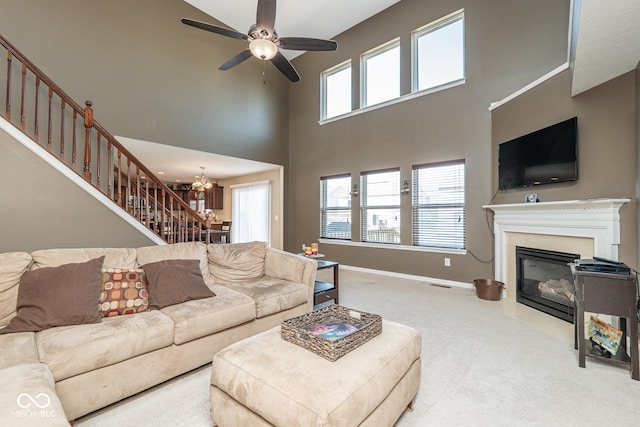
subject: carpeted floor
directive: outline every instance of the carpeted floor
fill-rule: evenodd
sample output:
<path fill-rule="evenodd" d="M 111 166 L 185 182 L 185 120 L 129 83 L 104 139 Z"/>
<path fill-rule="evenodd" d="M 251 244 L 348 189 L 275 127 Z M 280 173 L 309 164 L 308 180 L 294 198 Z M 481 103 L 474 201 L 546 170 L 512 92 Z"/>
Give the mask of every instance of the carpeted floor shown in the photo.
<path fill-rule="evenodd" d="M 577 352 L 573 347 L 573 325 L 524 306 L 503 301 L 495 302 L 478 299 L 473 290 L 433 286 L 427 283 L 341 269 L 341 305 L 382 315 L 386 319 L 409 325 L 419 330 L 423 335 L 422 380 L 414 411 L 405 413 L 397 423 L 397 427 L 448 426 L 566 426 L 599 425 L 635 426 L 640 424 L 640 381 L 631 380 L 628 369 L 588 359 L 585 370 L 578 367 Z M 211 426 L 209 415 L 209 367 L 203 367 L 124 401 L 79 419 L 75 426 L 82 427 L 125 425 L 154 426 Z M 321 277 L 328 271 L 319 271 Z"/>

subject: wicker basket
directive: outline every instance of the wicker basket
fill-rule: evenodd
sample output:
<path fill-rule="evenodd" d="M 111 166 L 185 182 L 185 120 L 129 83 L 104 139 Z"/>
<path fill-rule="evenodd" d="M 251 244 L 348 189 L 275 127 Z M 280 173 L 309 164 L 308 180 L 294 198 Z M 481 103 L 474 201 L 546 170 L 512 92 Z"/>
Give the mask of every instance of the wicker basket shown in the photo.
<path fill-rule="evenodd" d="M 285 340 L 298 345 L 330 361 L 335 361 L 341 357 L 382 332 L 382 318 L 378 315 L 362 312 L 334 304 L 307 314 L 283 321 L 281 325 L 281 337 Z M 336 339 L 328 339 L 314 335 L 305 328 L 315 325 L 333 323 L 335 322 L 345 322 L 356 327 L 357 331 Z"/>

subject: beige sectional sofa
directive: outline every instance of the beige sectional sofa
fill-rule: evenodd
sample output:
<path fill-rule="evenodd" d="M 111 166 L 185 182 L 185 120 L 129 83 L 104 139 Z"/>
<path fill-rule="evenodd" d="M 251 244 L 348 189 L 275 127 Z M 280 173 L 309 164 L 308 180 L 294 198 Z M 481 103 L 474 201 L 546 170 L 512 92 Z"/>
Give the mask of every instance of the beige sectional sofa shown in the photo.
<path fill-rule="evenodd" d="M 0 328 L 5 327 L 16 314 L 16 302 L 22 274 L 27 271 L 73 263 L 81 263 L 104 256 L 103 268 L 133 269 L 162 260 L 197 260 L 206 286 L 217 296 L 187 301 L 155 310 L 104 318 L 97 323 L 53 327 L 36 332 L 18 332 L 0 335 L 0 425 L 53 425 L 77 418 L 181 374 L 211 362 L 213 354 L 230 344 L 276 326 L 283 320 L 309 312 L 313 309 L 313 287 L 316 271 L 315 261 L 267 247 L 262 241 L 238 244 L 218 244 L 188 243 L 138 248 L 50 249 L 30 253 L 19 252 L 0 254 Z"/>

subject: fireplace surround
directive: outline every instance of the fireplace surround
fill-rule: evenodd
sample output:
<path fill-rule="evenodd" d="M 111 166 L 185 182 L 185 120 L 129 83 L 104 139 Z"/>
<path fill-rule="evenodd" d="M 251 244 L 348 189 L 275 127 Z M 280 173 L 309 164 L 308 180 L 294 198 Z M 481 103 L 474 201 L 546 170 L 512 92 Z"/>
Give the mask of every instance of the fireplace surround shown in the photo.
<path fill-rule="evenodd" d="M 576 254 L 583 258 L 597 256 L 617 260 L 620 241 L 620 207 L 631 199 L 587 199 L 580 200 L 509 204 L 483 206 L 494 211 L 495 279 L 506 284 L 505 299 L 516 302 L 516 268 L 515 247 L 520 246 Z"/>

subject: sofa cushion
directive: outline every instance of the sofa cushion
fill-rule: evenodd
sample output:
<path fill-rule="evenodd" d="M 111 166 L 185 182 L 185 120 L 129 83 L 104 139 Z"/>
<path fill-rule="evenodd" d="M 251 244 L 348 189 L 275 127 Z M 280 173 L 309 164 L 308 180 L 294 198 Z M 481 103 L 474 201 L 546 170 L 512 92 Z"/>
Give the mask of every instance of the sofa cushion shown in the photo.
<path fill-rule="evenodd" d="M 15 333 L 0 335 L 0 369 L 16 365 L 35 363 L 39 362 L 34 332 L 18 332 Z"/>
<path fill-rule="evenodd" d="M 302 282 L 305 266 L 309 260 L 299 256 L 295 257 L 291 256 L 282 256 L 282 251 L 271 249 L 267 253 L 265 259 L 265 275 L 279 278 L 295 282 Z M 289 253 L 284 253 L 287 255 L 292 255 Z"/>
<path fill-rule="evenodd" d="M 171 318 L 174 324 L 174 343 L 178 345 L 255 319 L 255 304 L 253 299 L 240 293 L 222 286 L 216 285 L 211 287 L 216 294 L 216 298 L 208 298 L 188 301 L 181 304 L 173 305 L 163 308 L 161 312 Z"/>
<path fill-rule="evenodd" d="M 267 247 L 265 242 L 249 242 L 247 243 L 225 244 L 212 244 L 207 247 L 210 273 L 214 276 L 216 282 L 227 283 L 231 283 L 244 281 L 261 277 L 264 273 L 265 258 Z"/>
<path fill-rule="evenodd" d="M 0 327 L 8 324 L 10 319 L 16 315 L 16 310 L 18 290 L 18 284 L 23 273 L 27 271 L 32 261 L 31 255 L 25 252 L 12 252 L 10 253 L 4 253 L 0 254 Z"/>
<path fill-rule="evenodd" d="M 142 266 L 151 263 L 164 260 L 187 259 L 195 259 L 199 260 L 199 264 L 202 275 L 206 282 L 210 276 L 207 258 L 207 249 L 205 244 L 201 242 L 186 242 L 181 243 L 143 247 L 137 249 L 137 262 L 138 266 Z"/>
<path fill-rule="evenodd" d="M 165 260 L 147 264 L 143 266 L 147 276 L 149 293 L 149 303 L 150 309 L 160 309 L 172 305 L 192 300 L 214 297 L 215 293 L 206 285 L 200 271 L 198 260 Z"/>
<path fill-rule="evenodd" d="M 5 420 L 7 426 L 17 427 L 54 426 L 63 426 L 68 427 L 69 423 L 61 403 L 56 393 L 53 376 L 47 367 L 40 363 L 34 363 L 0 369 L 0 381 L 3 385 L 0 389 L 0 419 Z"/>
<path fill-rule="evenodd" d="M 60 327 L 47 329 L 36 333 L 36 341 L 40 360 L 50 368 L 57 381 L 129 359 L 136 356 L 171 345 L 173 341 L 173 321 L 159 311 L 149 311 L 130 316 L 120 316 L 105 318 L 99 323 L 93 324 Z"/>
<path fill-rule="evenodd" d="M 100 272 L 104 256 L 87 262 L 67 264 L 56 267 L 50 267 L 24 272 L 18 291 L 17 306 L 17 314 L 9 323 L 7 327 L 0 329 L 0 334 L 15 332 L 38 331 L 51 327 L 82 324 L 99 322 L 98 304 L 100 280 Z"/>
<path fill-rule="evenodd" d="M 251 297 L 255 302 L 256 306 L 256 318 L 260 318 L 292 308 L 307 302 L 309 295 L 306 286 L 300 283 L 287 281 L 266 276 L 262 276 L 261 278 L 250 281 L 224 285 L 230 288 Z"/>
<path fill-rule="evenodd" d="M 107 317 L 130 314 L 147 311 L 149 307 L 148 292 L 145 274 L 143 269 L 118 269 L 114 268 L 104 269 L 101 270 L 101 279 L 99 299 L 100 308 L 99 311 L 101 317 Z"/>
<path fill-rule="evenodd" d="M 128 248 L 64 248 L 60 249 L 48 249 L 35 251 L 31 253 L 34 262 L 31 268 L 32 270 L 45 267 L 54 267 L 65 264 L 86 262 L 90 260 L 104 256 L 103 268 L 135 268 L 136 256 L 136 250 Z"/>

